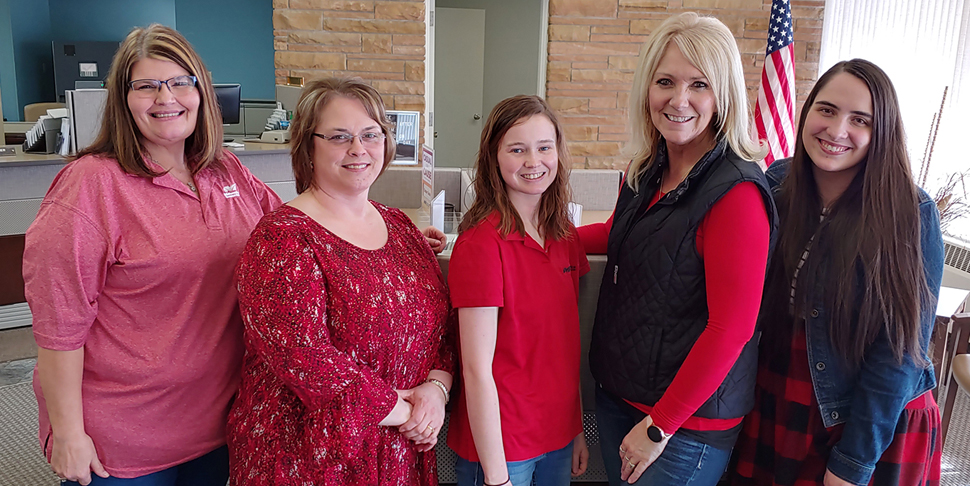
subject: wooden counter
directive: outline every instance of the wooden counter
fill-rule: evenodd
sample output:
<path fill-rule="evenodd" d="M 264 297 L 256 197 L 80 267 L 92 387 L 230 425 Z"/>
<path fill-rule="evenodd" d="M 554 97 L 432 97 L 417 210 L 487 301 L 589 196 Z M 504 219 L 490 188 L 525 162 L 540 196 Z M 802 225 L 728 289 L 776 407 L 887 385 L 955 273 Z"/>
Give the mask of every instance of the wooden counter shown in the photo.
<path fill-rule="evenodd" d="M 67 158 L 54 154 L 25 153 L 21 146 L 15 145 L 16 151 L 16 155 L 12 156 L 0 156 L 0 166 L 37 165 L 63 164 Z M 288 156 L 290 152 L 290 148 L 288 144 L 276 144 L 253 142 L 243 142 L 244 147 L 240 148 L 234 147 L 225 147 L 241 158 L 251 155 L 271 155 L 284 154 Z"/>

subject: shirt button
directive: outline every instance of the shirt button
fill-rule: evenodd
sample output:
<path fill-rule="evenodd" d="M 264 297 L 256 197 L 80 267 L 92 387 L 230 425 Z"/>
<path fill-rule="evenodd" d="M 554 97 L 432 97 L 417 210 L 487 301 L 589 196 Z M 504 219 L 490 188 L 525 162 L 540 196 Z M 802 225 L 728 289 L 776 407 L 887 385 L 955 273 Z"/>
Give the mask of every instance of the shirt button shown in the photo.
<path fill-rule="evenodd" d="M 819 313 L 817 309 L 813 309 L 811 312 L 811 316 L 814 318 L 818 317 Z"/>
<path fill-rule="evenodd" d="M 819 362 L 815 364 L 817 371 L 824 371 L 826 367 L 826 366 L 824 362 Z"/>
<path fill-rule="evenodd" d="M 837 411 L 833 411 L 830 415 L 833 420 L 838 420 L 840 416 L 840 415 Z"/>

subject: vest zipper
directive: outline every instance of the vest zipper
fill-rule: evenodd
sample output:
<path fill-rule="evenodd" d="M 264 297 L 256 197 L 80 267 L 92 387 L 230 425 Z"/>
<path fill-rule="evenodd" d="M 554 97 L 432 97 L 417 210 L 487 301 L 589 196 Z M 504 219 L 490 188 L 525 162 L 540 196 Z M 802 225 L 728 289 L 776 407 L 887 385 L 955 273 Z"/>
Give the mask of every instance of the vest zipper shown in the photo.
<path fill-rule="evenodd" d="M 618 265 L 614 265 L 613 279 L 613 283 L 614 285 L 617 284 L 618 269 Z"/>

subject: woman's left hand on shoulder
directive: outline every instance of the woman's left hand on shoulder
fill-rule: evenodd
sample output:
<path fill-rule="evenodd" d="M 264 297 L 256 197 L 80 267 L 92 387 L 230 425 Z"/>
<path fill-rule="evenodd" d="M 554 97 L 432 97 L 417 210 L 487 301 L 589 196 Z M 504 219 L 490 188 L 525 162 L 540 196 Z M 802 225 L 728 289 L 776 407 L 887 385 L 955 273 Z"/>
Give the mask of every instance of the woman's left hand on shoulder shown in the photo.
<path fill-rule="evenodd" d="M 447 237 L 444 233 L 433 226 L 428 226 L 422 230 L 422 233 L 435 254 L 439 254 L 445 249 L 447 241 Z"/>
<path fill-rule="evenodd" d="M 823 486 L 855 486 L 854 483 L 849 482 L 844 480 L 833 474 L 830 470 L 826 469 L 826 472 L 823 481 Z"/>
<path fill-rule="evenodd" d="M 635 425 L 622 441 L 619 452 L 621 459 L 621 480 L 626 481 L 631 484 L 635 483 L 643 473 L 662 453 L 670 438 L 665 438 L 659 443 L 652 441 L 647 434 L 647 429 L 652 422 L 651 418 L 648 416 Z"/>
<path fill-rule="evenodd" d="M 410 419 L 399 427 L 399 431 L 408 439 L 419 445 L 418 450 L 422 452 L 432 449 L 436 443 L 438 434 L 443 424 L 445 415 L 445 400 L 441 391 L 435 384 L 426 382 L 416 387 L 403 391 L 403 396 L 413 407 Z"/>

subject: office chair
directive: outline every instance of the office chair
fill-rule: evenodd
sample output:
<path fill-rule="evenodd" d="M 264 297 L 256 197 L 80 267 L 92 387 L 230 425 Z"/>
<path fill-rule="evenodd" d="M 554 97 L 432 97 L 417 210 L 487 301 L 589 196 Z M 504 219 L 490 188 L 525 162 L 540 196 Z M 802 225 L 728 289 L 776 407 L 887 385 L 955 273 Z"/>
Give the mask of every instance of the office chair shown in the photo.
<path fill-rule="evenodd" d="M 24 121 L 29 122 L 36 122 L 41 115 L 46 115 L 48 109 L 62 108 L 66 107 L 63 103 L 47 102 L 42 102 L 38 103 L 33 103 L 24 106 Z"/>

